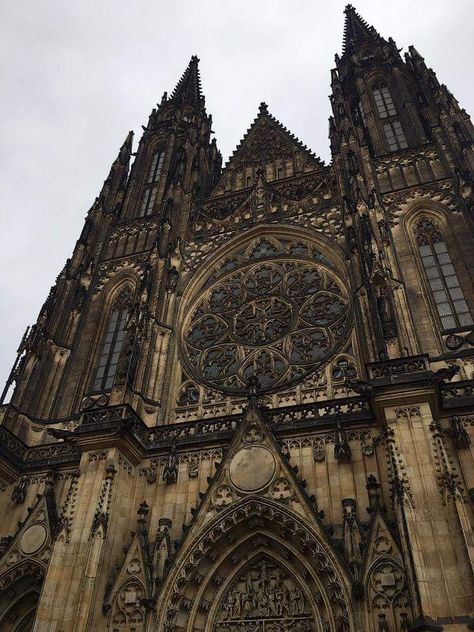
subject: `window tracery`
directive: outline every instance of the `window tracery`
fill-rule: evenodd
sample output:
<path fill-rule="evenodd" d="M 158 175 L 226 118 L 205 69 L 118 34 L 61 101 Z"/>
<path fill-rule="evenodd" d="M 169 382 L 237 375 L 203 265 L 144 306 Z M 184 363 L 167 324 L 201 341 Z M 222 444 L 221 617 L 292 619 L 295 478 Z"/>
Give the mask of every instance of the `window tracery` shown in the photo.
<path fill-rule="evenodd" d="M 116 596 L 114 606 L 111 615 L 109 630 L 112 632 L 141 632 L 144 630 L 145 616 L 142 600 L 146 597 L 146 593 L 141 583 L 135 579 L 131 579 L 120 588 Z"/>
<path fill-rule="evenodd" d="M 105 336 L 103 340 L 98 363 L 93 383 L 93 391 L 97 391 L 108 390 L 112 388 L 125 335 L 125 331 L 128 314 L 131 302 L 131 292 L 127 287 L 119 296 L 114 303 L 111 310 Z"/>
<path fill-rule="evenodd" d="M 246 384 L 252 375 L 257 375 L 262 389 L 267 391 L 288 386 L 305 378 L 333 355 L 345 340 L 350 320 L 349 299 L 345 290 L 325 257 L 309 245 L 289 240 L 265 237 L 253 241 L 247 248 L 217 265 L 204 285 L 205 293 L 191 304 L 182 342 L 184 361 L 190 374 L 214 388 L 232 393 L 240 393 L 246 390 Z"/>
<path fill-rule="evenodd" d="M 444 330 L 472 325 L 473 321 L 458 278 L 442 234 L 437 223 L 429 217 L 422 217 L 417 223 L 415 228 L 417 245 L 432 297 L 435 303 L 437 311 Z"/>

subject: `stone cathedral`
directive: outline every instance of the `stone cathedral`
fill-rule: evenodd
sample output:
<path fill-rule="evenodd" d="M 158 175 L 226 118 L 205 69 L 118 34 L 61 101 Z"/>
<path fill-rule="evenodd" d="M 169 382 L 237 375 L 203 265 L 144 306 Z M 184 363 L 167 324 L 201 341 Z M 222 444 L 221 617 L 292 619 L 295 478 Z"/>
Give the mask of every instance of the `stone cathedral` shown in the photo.
<path fill-rule="evenodd" d="M 466 113 L 413 46 L 403 57 L 392 38 L 385 39 L 349 5 L 345 11 L 344 45 L 331 73 L 330 164 L 326 165 L 273 116 L 265 103 L 223 168 L 206 107 L 195 56 L 174 88 L 152 111 L 136 148 L 129 132 L 91 209 L 72 253 L 48 295 L 35 324 L 24 335 L 2 398 L 0 433 L 0 632 L 460 632 L 474 629 L 474 321 L 474 130 Z"/>

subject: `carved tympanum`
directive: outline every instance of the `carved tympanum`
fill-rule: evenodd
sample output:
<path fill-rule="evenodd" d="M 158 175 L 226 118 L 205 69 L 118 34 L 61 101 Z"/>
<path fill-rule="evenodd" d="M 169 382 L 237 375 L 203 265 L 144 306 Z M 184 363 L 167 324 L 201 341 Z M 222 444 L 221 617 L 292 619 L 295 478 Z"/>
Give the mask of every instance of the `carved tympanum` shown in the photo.
<path fill-rule="evenodd" d="M 244 569 L 231 584 L 222 597 L 218 610 L 213 632 L 294 632 L 311 632 L 315 629 L 310 608 L 304 593 L 297 580 L 285 569 L 273 560 L 264 558 Z"/>
<path fill-rule="evenodd" d="M 210 275 L 203 292 L 199 291 L 198 297 L 189 308 L 183 340 L 184 359 L 191 374 L 218 390 L 236 393 L 246 391 L 248 380 L 252 375 L 258 378 L 261 391 L 268 391 L 300 381 L 330 359 L 346 338 L 349 321 L 349 300 L 345 289 L 331 269 L 328 261 L 320 253 L 314 254 L 306 247 L 274 238 L 260 238 L 251 243 L 243 254 L 225 261 Z"/>

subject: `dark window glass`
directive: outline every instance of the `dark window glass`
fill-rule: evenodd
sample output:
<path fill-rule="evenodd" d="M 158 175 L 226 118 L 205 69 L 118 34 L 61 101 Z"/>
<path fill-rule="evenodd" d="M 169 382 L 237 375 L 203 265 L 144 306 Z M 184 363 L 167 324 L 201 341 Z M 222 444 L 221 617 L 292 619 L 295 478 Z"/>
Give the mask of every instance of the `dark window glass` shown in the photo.
<path fill-rule="evenodd" d="M 433 221 L 427 218 L 422 218 L 417 225 L 417 239 L 419 251 L 435 304 L 444 329 L 448 329 L 472 325 L 473 321 L 461 287 L 442 235 L 435 225 Z"/>
<path fill-rule="evenodd" d="M 128 310 L 127 308 L 117 308 L 112 311 L 110 316 L 106 334 L 104 339 L 92 389 L 95 391 L 107 390 L 112 388 L 125 333 L 125 327 Z"/>
<path fill-rule="evenodd" d="M 397 115 L 393 101 L 388 88 L 386 85 L 382 85 L 373 89 L 373 94 L 379 116 L 381 118 L 385 118 Z"/>
<path fill-rule="evenodd" d="M 158 191 L 158 185 L 163 167 L 165 152 L 162 150 L 157 150 L 153 156 L 148 175 L 146 187 L 143 193 L 142 203 L 140 209 L 139 216 L 142 217 L 149 215 L 153 212 L 155 202 Z"/>
<path fill-rule="evenodd" d="M 399 121 L 395 120 L 393 121 L 388 121 L 383 124 L 383 127 L 389 150 L 394 151 L 405 148 L 408 146 L 403 130 Z"/>

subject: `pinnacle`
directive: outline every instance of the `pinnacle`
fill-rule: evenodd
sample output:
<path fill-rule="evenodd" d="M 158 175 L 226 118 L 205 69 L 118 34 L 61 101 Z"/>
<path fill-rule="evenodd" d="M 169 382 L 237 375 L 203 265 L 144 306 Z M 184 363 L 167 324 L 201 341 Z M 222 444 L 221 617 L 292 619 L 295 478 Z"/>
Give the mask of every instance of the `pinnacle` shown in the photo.
<path fill-rule="evenodd" d="M 378 36 L 378 34 L 374 27 L 368 24 L 357 12 L 354 6 L 349 4 L 344 8 L 345 20 L 343 40 L 343 50 L 344 52 L 352 45 L 356 43 L 360 43 L 364 41 L 373 39 Z"/>
<path fill-rule="evenodd" d="M 132 150 L 132 148 L 134 133 L 133 131 L 129 131 L 119 151 L 118 158 L 117 156 L 116 162 L 123 164 L 128 164 Z"/>
<path fill-rule="evenodd" d="M 188 66 L 179 80 L 169 100 L 187 102 L 192 105 L 204 104 L 204 97 L 201 91 L 201 84 L 198 63 L 199 65 L 199 58 L 195 55 L 193 55 L 190 60 Z"/>

